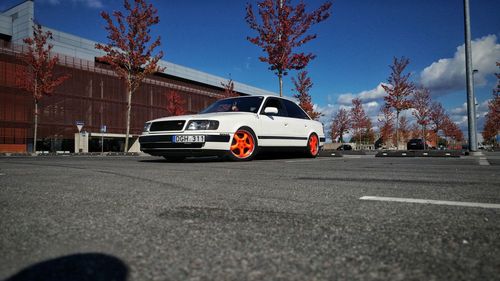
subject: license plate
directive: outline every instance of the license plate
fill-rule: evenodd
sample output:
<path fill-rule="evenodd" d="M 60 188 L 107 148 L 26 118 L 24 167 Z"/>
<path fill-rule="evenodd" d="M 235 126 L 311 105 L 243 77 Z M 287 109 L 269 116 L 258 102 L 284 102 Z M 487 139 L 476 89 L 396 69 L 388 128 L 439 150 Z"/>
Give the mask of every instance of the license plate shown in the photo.
<path fill-rule="evenodd" d="M 177 143 L 204 143 L 205 141 L 205 136 L 203 135 L 174 135 L 172 138 L 172 142 Z"/>

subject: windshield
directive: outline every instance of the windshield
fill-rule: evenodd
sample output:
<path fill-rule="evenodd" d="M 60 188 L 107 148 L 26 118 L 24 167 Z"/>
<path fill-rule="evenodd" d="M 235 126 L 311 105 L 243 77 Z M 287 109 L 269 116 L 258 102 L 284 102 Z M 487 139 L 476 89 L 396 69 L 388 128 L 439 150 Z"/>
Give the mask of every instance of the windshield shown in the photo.
<path fill-rule="evenodd" d="M 235 112 L 237 111 L 242 112 L 246 112 L 257 113 L 264 98 L 262 97 L 238 97 L 232 98 L 224 99 L 217 101 L 199 113 L 229 112 Z"/>

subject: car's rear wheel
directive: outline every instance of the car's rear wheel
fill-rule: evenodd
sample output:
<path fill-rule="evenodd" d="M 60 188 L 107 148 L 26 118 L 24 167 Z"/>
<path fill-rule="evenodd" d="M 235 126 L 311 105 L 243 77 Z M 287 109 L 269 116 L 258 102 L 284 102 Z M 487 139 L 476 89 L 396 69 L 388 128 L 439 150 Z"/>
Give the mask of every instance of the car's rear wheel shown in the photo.
<path fill-rule="evenodd" d="M 246 127 L 242 127 L 235 132 L 230 146 L 228 155 L 231 160 L 238 161 L 248 161 L 253 159 L 257 153 L 258 148 L 258 144 L 255 135 L 251 129 Z"/>
<path fill-rule="evenodd" d="M 320 144 L 318 136 L 314 133 L 309 136 L 306 149 L 306 154 L 308 157 L 315 158 L 319 153 L 319 144 Z"/>

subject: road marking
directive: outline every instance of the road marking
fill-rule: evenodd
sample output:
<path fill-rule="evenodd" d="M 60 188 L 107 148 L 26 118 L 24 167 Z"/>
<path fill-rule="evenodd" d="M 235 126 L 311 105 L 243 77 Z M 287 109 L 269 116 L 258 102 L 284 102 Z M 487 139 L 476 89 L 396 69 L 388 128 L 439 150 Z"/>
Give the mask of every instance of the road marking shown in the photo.
<path fill-rule="evenodd" d="M 489 166 L 490 164 L 487 159 L 486 157 L 480 157 L 479 160 L 479 165 L 482 165 Z"/>
<path fill-rule="evenodd" d="M 500 209 L 500 204 L 481 203 L 469 202 L 448 201 L 436 200 L 419 199 L 405 198 L 387 197 L 369 196 L 364 196 L 359 198 L 360 200 L 383 201 L 395 202 L 412 203 L 429 204 L 442 205 L 457 206 L 468 207 L 491 208 L 496 209 Z"/>
<path fill-rule="evenodd" d="M 296 160 L 288 160 L 284 162 L 286 163 L 298 163 L 305 162 L 322 161 L 330 161 L 335 159 L 335 157 L 323 157 L 319 158 L 312 159 Z"/>

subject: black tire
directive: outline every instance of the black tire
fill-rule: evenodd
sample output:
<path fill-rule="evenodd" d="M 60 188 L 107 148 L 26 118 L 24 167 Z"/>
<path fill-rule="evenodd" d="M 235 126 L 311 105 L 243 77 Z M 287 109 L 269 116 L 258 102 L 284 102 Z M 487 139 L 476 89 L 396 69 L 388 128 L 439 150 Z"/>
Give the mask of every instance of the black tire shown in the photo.
<path fill-rule="evenodd" d="M 227 158 L 232 161 L 250 161 L 254 159 L 258 152 L 258 143 L 257 138 L 255 134 L 251 128 L 247 127 L 242 127 L 237 130 L 233 136 L 229 149 L 227 153 Z M 242 145 L 233 149 L 231 148 L 238 145 L 238 141 Z M 239 141 L 236 136 L 240 137 Z"/>

